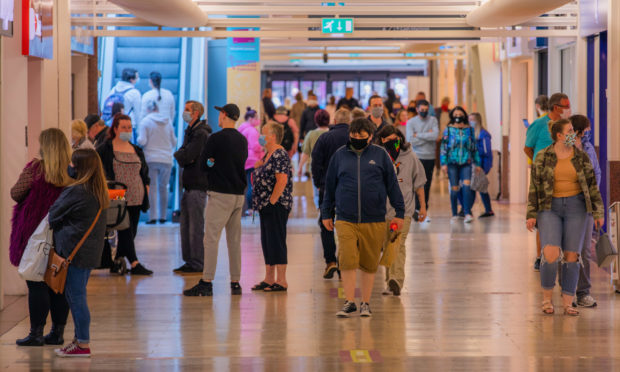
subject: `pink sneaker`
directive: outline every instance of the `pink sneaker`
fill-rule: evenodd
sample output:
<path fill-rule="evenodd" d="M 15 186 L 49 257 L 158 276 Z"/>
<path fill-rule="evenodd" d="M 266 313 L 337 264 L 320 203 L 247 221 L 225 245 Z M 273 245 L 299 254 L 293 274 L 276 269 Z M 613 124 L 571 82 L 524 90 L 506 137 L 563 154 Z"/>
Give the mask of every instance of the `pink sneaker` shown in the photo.
<path fill-rule="evenodd" d="M 60 357 L 91 357 L 90 348 L 83 348 L 79 347 L 76 343 L 72 342 L 63 348 L 55 350 L 56 355 Z"/>

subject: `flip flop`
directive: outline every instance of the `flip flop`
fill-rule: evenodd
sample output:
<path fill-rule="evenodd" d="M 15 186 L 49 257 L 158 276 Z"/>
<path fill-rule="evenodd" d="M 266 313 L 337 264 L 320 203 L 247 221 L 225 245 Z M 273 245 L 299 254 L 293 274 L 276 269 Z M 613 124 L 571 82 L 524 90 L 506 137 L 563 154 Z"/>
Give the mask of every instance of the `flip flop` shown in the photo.
<path fill-rule="evenodd" d="M 264 292 L 274 292 L 287 291 L 287 288 L 280 285 L 280 284 L 275 283 L 270 286 L 264 289 Z"/>
<path fill-rule="evenodd" d="M 270 287 L 271 285 L 263 281 L 259 282 L 261 283 L 255 285 L 255 286 L 250 289 L 253 291 L 263 290 L 266 288 Z"/>

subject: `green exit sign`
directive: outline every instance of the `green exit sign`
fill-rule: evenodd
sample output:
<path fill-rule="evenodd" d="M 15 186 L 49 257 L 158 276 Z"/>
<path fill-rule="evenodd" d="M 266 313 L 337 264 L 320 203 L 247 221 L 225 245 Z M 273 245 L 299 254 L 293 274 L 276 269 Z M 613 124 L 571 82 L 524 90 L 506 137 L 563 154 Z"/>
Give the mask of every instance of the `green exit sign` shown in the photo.
<path fill-rule="evenodd" d="M 351 18 L 322 18 L 322 33 L 330 34 L 339 33 L 353 33 L 354 28 L 353 19 Z"/>

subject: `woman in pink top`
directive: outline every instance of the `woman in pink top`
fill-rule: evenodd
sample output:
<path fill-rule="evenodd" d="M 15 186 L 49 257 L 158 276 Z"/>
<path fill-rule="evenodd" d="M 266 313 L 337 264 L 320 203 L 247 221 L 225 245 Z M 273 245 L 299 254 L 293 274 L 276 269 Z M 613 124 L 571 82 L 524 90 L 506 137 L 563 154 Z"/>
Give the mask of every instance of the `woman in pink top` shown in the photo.
<path fill-rule="evenodd" d="M 246 121 L 239 126 L 238 131 L 246 137 L 248 144 L 248 157 L 245 165 L 245 169 L 247 178 L 247 185 L 246 198 L 244 208 L 244 214 L 249 214 L 248 211 L 251 205 L 252 191 L 252 174 L 254 170 L 255 163 L 263 157 L 264 155 L 263 149 L 258 140 L 260 135 L 258 131 L 258 128 L 260 124 L 260 120 L 258 117 L 257 112 L 248 107 L 244 118 Z"/>

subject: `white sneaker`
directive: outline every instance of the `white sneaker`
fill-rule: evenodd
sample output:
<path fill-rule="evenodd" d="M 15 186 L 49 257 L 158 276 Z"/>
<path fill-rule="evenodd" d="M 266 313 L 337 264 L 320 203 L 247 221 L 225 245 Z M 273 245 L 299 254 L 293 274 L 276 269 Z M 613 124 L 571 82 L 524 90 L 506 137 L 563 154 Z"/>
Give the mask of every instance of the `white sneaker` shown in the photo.
<path fill-rule="evenodd" d="M 423 222 L 428 223 L 432 222 L 431 221 L 431 219 L 428 215 Z"/>
<path fill-rule="evenodd" d="M 370 307 L 368 303 L 361 303 L 360 306 L 360 317 L 371 317 L 372 315 L 372 311 L 371 313 Z"/>
<path fill-rule="evenodd" d="M 465 216 L 464 221 L 466 223 L 471 223 L 473 220 L 473 216 L 470 214 L 469 214 Z"/>
<path fill-rule="evenodd" d="M 458 222 L 460 219 L 460 217 L 458 216 L 452 216 L 451 218 L 451 222 Z"/>

